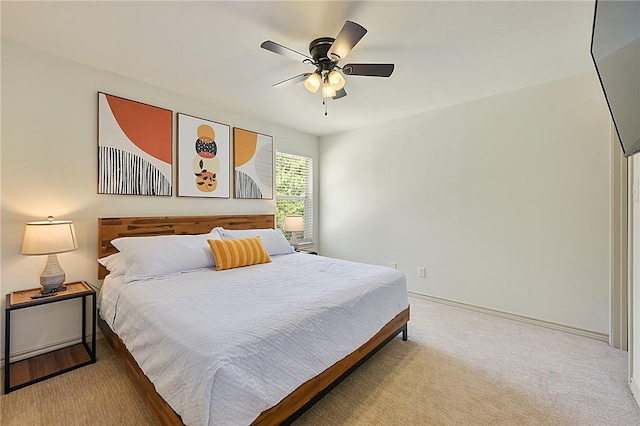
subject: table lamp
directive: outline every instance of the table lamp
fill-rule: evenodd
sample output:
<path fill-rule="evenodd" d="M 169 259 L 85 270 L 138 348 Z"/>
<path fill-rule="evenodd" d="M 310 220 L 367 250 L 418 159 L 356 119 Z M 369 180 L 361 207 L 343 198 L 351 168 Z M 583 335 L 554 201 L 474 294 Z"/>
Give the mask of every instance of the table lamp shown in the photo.
<path fill-rule="evenodd" d="M 62 220 L 54 221 L 52 216 L 49 216 L 47 221 L 43 221 L 27 222 L 22 245 L 21 253 L 25 255 L 48 255 L 47 261 L 44 269 L 40 277 L 40 283 L 42 287 L 42 294 L 47 294 L 65 290 L 66 288 L 63 284 L 65 280 L 65 274 L 58 262 L 57 258 L 57 254 L 75 250 L 78 249 L 73 222 L 66 220 Z"/>
<path fill-rule="evenodd" d="M 296 250 L 298 245 L 296 232 L 304 231 L 304 223 L 303 216 L 295 215 L 287 216 L 285 218 L 283 229 L 285 231 L 291 232 L 291 238 L 290 243 Z"/>

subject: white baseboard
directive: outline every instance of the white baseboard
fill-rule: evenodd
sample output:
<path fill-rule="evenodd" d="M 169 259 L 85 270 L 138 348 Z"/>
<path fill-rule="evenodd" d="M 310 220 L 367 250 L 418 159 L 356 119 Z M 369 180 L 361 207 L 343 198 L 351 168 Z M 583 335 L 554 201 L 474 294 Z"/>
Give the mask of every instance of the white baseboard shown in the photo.
<path fill-rule="evenodd" d="M 409 295 L 413 297 L 464 309 L 470 310 L 500 317 L 539 326 L 576 335 L 602 341 L 609 344 L 609 335 L 604 333 L 600 333 L 546 321 L 492 309 L 465 303 L 437 297 L 409 291 Z"/>
<path fill-rule="evenodd" d="M 632 378 L 630 381 L 629 387 L 634 398 L 639 407 L 640 407 L 640 388 L 636 382 Z"/>

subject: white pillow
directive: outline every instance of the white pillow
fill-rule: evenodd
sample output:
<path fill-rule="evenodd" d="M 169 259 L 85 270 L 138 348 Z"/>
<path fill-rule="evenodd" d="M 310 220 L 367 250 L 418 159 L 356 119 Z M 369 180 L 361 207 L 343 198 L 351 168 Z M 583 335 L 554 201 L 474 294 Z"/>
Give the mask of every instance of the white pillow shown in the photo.
<path fill-rule="evenodd" d="M 217 231 L 212 229 L 211 233 L 195 235 L 178 235 L 143 237 L 125 237 L 114 239 L 111 243 L 126 257 L 127 269 L 123 279 L 125 283 L 169 274 L 214 266 L 214 260 L 207 239 L 222 239 Z"/>
<path fill-rule="evenodd" d="M 264 247 L 270 256 L 284 254 L 293 253 L 294 249 L 289 243 L 279 229 L 259 229 L 237 230 L 229 230 L 221 227 L 218 227 L 213 230 L 217 230 L 223 238 L 227 240 L 231 239 L 252 238 L 250 237 L 260 236 Z"/>
<path fill-rule="evenodd" d="M 126 259 L 125 255 L 121 253 L 116 253 L 99 259 L 98 258 L 98 262 L 104 266 L 109 272 L 113 277 L 118 276 L 124 275 L 126 271 L 127 266 Z"/>

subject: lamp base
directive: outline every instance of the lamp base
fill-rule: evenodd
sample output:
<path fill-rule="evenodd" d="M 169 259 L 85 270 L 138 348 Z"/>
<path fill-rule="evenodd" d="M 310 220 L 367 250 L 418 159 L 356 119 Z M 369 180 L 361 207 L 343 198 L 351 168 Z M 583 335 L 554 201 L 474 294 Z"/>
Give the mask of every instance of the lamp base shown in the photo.
<path fill-rule="evenodd" d="M 293 231 L 291 233 L 290 245 L 297 251 L 298 247 L 298 243 L 296 233 L 297 232 Z"/>
<path fill-rule="evenodd" d="M 66 290 L 66 288 L 63 284 L 66 277 L 58 262 L 56 254 L 48 255 L 47 262 L 43 271 L 40 277 L 40 283 L 43 288 L 41 294 L 48 294 Z"/>

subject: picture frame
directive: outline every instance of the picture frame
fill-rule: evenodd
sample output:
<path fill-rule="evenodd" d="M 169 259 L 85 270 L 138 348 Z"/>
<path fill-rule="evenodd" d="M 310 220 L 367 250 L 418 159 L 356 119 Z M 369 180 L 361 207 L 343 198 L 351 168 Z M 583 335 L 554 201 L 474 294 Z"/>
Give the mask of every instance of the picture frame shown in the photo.
<path fill-rule="evenodd" d="M 230 126 L 213 121 L 181 113 L 177 113 L 177 132 L 178 196 L 191 197 L 220 198 L 230 198 L 230 152 L 231 148 L 230 139 Z"/>
<path fill-rule="evenodd" d="M 234 147 L 234 195 L 236 199 L 273 199 L 273 183 L 274 169 L 273 140 L 272 136 L 234 127 L 233 131 Z"/>
<path fill-rule="evenodd" d="M 135 195 L 172 196 L 172 111 L 162 108 L 104 93 L 98 91 L 98 194 Z"/>

